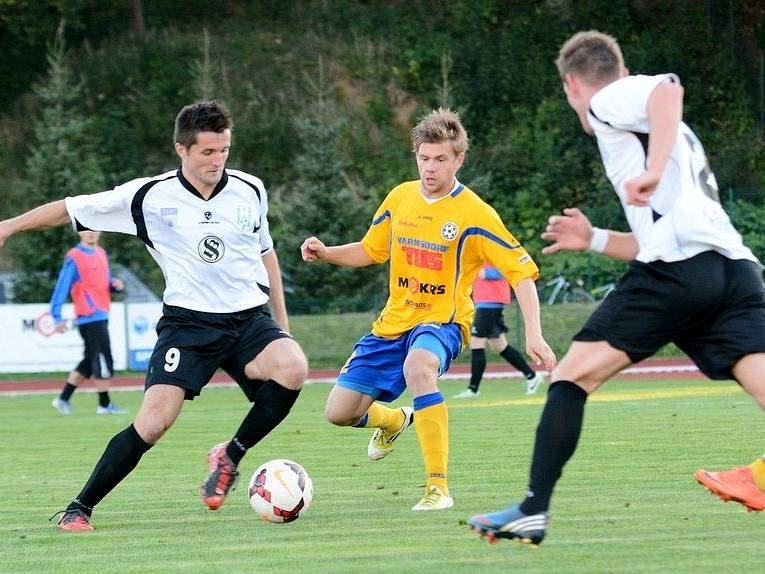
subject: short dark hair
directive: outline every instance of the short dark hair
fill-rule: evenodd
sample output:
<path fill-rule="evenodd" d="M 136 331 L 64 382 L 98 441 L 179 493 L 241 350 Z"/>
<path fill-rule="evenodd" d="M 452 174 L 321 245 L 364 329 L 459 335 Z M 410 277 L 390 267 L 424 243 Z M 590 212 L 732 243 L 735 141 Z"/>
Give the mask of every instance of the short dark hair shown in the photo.
<path fill-rule="evenodd" d="M 210 132 L 221 133 L 227 129 L 233 129 L 233 123 L 229 111 L 223 106 L 215 101 L 202 101 L 183 107 L 175 119 L 174 142 L 179 144 L 188 149 L 196 142 L 197 133 L 209 131 Z"/>
<path fill-rule="evenodd" d="M 614 37 L 595 30 L 577 32 L 561 48 L 556 62 L 561 78 L 565 81 L 566 74 L 576 75 L 590 85 L 597 85 L 612 81 L 618 78 L 624 67 L 624 59 L 618 43 Z"/>

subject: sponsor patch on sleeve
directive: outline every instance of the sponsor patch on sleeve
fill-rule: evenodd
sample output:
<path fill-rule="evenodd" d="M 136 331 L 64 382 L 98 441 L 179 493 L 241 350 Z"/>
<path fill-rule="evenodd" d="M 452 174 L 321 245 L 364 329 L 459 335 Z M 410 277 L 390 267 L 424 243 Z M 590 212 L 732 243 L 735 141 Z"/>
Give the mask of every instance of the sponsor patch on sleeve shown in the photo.
<path fill-rule="evenodd" d="M 529 254 L 524 254 L 524 255 L 520 257 L 518 261 L 519 261 L 520 264 L 523 264 L 528 262 L 531 261 L 531 258 Z"/>

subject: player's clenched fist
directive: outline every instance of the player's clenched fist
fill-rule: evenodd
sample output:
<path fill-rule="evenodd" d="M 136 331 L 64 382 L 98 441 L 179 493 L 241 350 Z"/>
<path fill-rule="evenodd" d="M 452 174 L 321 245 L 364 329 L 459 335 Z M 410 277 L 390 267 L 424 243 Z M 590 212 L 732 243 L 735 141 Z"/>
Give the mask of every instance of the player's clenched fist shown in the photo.
<path fill-rule="evenodd" d="M 327 249 L 324 243 L 317 238 L 312 236 L 306 239 L 301 246 L 301 254 L 304 261 L 309 262 L 318 261 L 324 259 Z"/>

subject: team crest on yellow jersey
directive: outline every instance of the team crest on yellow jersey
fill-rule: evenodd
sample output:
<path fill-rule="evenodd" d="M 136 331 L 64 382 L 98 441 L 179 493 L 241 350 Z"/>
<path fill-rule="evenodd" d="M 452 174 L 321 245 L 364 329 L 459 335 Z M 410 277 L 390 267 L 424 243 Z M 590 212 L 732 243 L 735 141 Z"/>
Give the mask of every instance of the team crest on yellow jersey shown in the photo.
<path fill-rule="evenodd" d="M 445 240 L 450 241 L 454 240 L 458 234 L 458 227 L 455 223 L 451 222 L 447 222 L 442 226 L 441 231 L 441 235 Z"/>

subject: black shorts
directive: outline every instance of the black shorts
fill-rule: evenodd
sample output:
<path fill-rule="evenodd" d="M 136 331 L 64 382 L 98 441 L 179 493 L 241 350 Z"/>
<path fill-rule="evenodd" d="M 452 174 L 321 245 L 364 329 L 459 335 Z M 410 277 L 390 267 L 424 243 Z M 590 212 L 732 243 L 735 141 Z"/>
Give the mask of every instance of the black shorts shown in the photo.
<path fill-rule="evenodd" d="M 666 344 L 672 342 L 685 352 L 710 379 L 731 379 L 733 365 L 745 355 L 765 351 L 765 289 L 760 266 L 756 262 L 729 259 L 713 251 L 707 251 L 684 261 L 669 263 L 659 261 L 650 263 L 633 262 L 615 290 L 610 293 L 589 319 L 581 331 L 574 336 L 575 341 L 606 341 L 612 346 L 625 352 L 634 363 L 653 354 Z"/>
<path fill-rule="evenodd" d="M 86 378 L 109 379 L 113 376 L 113 360 L 110 345 L 110 340 L 108 328 L 108 320 L 102 320 L 78 325 L 79 332 L 84 342 L 84 351 L 83 358 L 74 369 Z"/>
<path fill-rule="evenodd" d="M 221 314 L 200 312 L 164 304 L 163 315 L 157 325 L 158 338 L 149 362 L 145 385 L 147 389 L 154 384 L 167 384 L 185 388 L 187 400 L 193 400 L 209 381 L 219 367 L 225 370 L 240 386 L 250 401 L 254 400 L 255 394 L 264 381 L 254 381 L 246 377 L 244 367 L 253 359 L 271 342 L 278 339 L 292 337 L 272 320 L 266 305 L 236 313 Z"/>
<path fill-rule="evenodd" d="M 503 307 L 495 308 L 477 308 L 471 329 L 471 335 L 476 337 L 493 339 L 508 331 L 503 319 Z"/>

